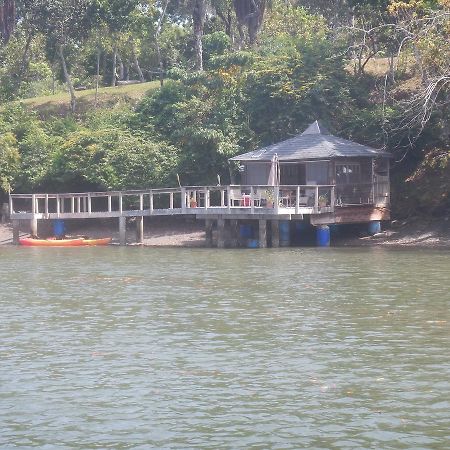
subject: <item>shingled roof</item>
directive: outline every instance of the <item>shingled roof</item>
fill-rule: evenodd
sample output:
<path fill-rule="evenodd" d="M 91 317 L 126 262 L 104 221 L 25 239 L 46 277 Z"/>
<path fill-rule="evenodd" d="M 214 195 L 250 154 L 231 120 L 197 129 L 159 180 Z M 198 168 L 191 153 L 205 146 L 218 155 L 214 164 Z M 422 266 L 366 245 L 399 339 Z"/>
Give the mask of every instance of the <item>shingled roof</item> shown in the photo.
<path fill-rule="evenodd" d="M 315 121 L 302 133 L 290 139 L 250 152 L 230 158 L 230 160 L 237 161 L 270 161 L 276 153 L 280 161 L 296 160 L 317 160 L 348 157 L 392 157 L 389 153 L 334 136 L 324 127 L 320 121 Z"/>

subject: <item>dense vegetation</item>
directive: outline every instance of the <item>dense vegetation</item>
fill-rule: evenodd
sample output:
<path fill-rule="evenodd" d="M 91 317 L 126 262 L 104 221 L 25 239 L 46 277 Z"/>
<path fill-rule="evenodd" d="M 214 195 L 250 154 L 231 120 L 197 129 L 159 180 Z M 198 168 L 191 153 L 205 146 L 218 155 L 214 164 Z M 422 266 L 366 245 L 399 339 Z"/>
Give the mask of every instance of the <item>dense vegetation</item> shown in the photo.
<path fill-rule="evenodd" d="M 450 210 L 450 4 L 448 0 L 285 1 L 245 0 L 160 0 L 156 1 L 120 0 L 0 0 L 0 191 L 38 191 L 97 190 L 175 185 L 178 173 L 183 184 L 216 183 L 218 173 L 224 182 L 229 176 L 227 159 L 236 154 L 295 135 L 319 117 L 336 133 L 362 143 L 385 148 L 393 153 L 394 208 L 399 216 L 417 212 L 446 213 Z M 141 99 L 105 95 L 104 86 L 127 84 L 128 80 L 156 81 Z M 64 91 L 70 93 L 66 105 L 55 104 L 50 95 Z M 49 94 L 48 101 L 21 100 Z M 83 89 L 95 89 L 88 98 Z"/>

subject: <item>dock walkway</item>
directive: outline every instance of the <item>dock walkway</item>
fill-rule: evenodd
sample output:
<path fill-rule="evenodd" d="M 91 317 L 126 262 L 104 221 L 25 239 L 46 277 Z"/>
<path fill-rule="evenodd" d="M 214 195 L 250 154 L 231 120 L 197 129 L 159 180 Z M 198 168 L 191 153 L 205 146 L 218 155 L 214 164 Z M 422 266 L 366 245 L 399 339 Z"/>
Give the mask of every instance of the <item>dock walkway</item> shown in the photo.
<path fill-rule="evenodd" d="M 154 216 L 194 216 L 198 219 L 206 220 L 207 235 L 212 221 L 216 220 L 218 231 L 225 228 L 224 220 L 259 220 L 263 236 L 266 221 L 295 220 L 302 220 L 305 215 L 309 215 L 312 225 L 342 222 L 339 211 L 344 212 L 348 221 L 380 220 L 386 218 L 379 215 L 380 208 L 386 205 L 386 195 L 382 199 L 376 192 L 376 186 L 359 186 L 360 195 L 355 204 L 343 203 L 341 198 L 336 196 L 337 188 L 333 185 L 248 186 L 238 185 L 226 186 L 191 186 L 175 188 L 99 192 L 43 194 L 11 194 L 9 201 L 10 216 L 13 223 L 13 240 L 17 243 L 20 221 L 30 221 L 31 234 L 37 234 L 37 220 L 70 219 L 119 218 L 120 244 L 126 243 L 125 231 L 127 218 L 136 217 L 138 225 L 138 242 L 143 238 L 143 218 Z M 218 246 L 222 245 L 220 236 Z"/>

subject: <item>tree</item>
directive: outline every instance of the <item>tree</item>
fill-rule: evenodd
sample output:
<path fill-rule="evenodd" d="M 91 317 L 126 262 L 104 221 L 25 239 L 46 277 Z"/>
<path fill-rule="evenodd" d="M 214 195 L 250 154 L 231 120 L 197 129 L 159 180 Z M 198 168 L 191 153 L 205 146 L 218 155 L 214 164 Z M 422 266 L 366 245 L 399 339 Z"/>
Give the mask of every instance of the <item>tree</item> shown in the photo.
<path fill-rule="evenodd" d="M 0 4 L 0 36 L 4 43 L 8 42 L 15 27 L 16 21 L 16 7 L 15 0 L 3 0 L 2 4 Z"/>
<path fill-rule="evenodd" d="M 257 35 L 263 23 L 264 15 L 266 7 L 266 0 L 233 0 L 233 4 L 239 27 L 238 27 L 242 43 L 244 40 L 243 26 L 247 27 L 248 33 L 248 40 L 250 47 L 255 44 Z"/>

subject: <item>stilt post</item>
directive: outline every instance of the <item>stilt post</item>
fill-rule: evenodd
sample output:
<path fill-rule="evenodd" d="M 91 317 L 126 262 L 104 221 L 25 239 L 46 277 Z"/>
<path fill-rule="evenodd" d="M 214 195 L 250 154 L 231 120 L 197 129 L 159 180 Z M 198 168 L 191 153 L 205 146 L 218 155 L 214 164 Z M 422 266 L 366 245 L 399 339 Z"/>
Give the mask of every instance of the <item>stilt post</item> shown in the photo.
<path fill-rule="evenodd" d="M 17 245 L 19 244 L 20 230 L 20 221 L 18 220 L 12 220 L 13 230 L 13 244 Z"/>
<path fill-rule="evenodd" d="M 143 216 L 140 216 L 136 217 L 136 242 L 139 244 L 143 244 L 144 240 L 144 218 Z"/>
<path fill-rule="evenodd" d="M 126 245 L 126 217 L 122 216 L 120 217 L 119 218 L 119 241 L 120 245 Z"/>
<path fill-rule="evenodd" d="M 263 219 L 259 219 L 259 248 L 267 248 L 267 220 Z"/>
<path fill-rule="evenodd" d="M 271 238 L 272 247 L 277 249 L 280 245 L 279 224 L 279 220 L 272 220 L 271 223 Z"/>
<path fill-rule="evenodd" d="M 225 219 L 220 217 L 217 221 L 217 230 L 218 234 L 217 245 L 218 248 L 225 248 Z"/>
<path fill-rule="evenodd" d="M 213 220 L 209 219 L 206 219 L 205 222 L 205 234 L 206 246 L 208 247 L 212 247 L 213 245 Z"/>

